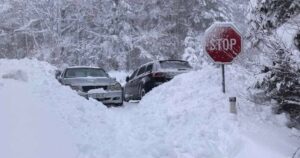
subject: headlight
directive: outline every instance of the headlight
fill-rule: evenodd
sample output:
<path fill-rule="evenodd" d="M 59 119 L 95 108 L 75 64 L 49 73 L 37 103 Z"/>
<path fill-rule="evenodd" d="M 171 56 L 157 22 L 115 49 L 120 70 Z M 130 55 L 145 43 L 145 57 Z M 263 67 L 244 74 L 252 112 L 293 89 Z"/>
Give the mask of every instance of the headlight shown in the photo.
<path fill-rule="evenodd" d="M 121 90 L 122 88 L 122 86 L 118 83 L 116 83 L 116 84 L 108 86 L 108 88 L 106 89 L 114 91 L 115 90 Z"/>

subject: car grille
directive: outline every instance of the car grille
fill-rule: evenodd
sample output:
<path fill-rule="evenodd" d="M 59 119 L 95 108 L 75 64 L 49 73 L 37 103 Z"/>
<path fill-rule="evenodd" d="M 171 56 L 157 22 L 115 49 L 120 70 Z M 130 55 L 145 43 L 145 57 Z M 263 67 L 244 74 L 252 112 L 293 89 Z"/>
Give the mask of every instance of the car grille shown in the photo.
<path fill-rule="evenodd" d="M 98 89 L 103 88 L 105 91 L 107 88 L 107 86 L 83 86 L 82 88 L 83 92 L 87 92 L 93 89 Z"/>

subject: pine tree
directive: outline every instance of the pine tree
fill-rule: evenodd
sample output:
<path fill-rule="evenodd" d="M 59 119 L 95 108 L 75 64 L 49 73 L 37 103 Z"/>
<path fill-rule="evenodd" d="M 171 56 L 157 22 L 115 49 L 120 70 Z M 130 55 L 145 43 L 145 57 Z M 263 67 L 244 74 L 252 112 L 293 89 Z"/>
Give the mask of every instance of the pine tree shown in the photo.
<path fill-rule="evenodd" d="M 287 112 L 291 116 L 292 120 L 300 116 L 300 77 L 299 62 L 293 59 L 294 48 L 287 48 L 284 42 L 276 34 L 276 30 L 287 23 L 296 27 L 299 26 L 299 22 L 295 20 L 300 14 L 300 2 L 297 0 L 288 0 L 284 1 L 272 0 L 258 0 L 254 6 L 251 6 L 250 23 L 251 28 L 249 32 L 249 39 L 251 42 L 251 47 L 256 48 L 267 54 L 263 54 L 270 58 L 274 65 L 266 67 L 263 71 L 267 73 L 266 74 L 263 81 L 257 84 L 257 88 L 263 89 L 267 97 L 267 98 L 275 100 L 278 106 L 277 112 Z M 296 47 L 297 45 L 297 34 L 294 41 Z"/>
<path fill-rule="evenodd" d="M 295 45 L 298 49 L 300 52 L 300 29 L 299 31 L 295 37 L 294 39 L 294 43 Z"/>
<path fill-rule="evenodd" d="M 249 36 L 252 43 L 252 46 L 257 46 L 262 43 L 268 43 L 268 39 L 266 39 L 266 36 L 272 35 L 274 30 L 281 26 L 290 20 L 300 15 L 300 1 L 298 0 L 258 0 L 255 5 L 251 8 L 250 21 L 249 21 L 251 28 L 249 32 Z M 299 22 L 295 21 L 294 23 L 299 26 Z"/>
<path fill-rule="evenodd" d="M 292 119 L 300 116 L 300 68 L 293 66 L 293 62 L 290 58 L 290 53 L 286 51 L 281 49 L 276 52 L 276 59 L 274 59 L 272 66 L 265 68 L 265 72 L 268 73 L 262 82 L 258 84 L 258 88 L 262 88 L 265 92 L 268 98 L 275 100 L 278 104 L 278 112 L 287 112 Z"/>

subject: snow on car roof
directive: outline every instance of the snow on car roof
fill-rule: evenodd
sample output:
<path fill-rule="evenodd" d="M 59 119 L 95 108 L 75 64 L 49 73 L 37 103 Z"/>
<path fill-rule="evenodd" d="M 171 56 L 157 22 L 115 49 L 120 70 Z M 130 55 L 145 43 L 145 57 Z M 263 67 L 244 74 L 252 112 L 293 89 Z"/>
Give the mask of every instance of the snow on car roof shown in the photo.
<path fill-rule="evenodd" d="M 179 60 L 174 59 L 170 59 L 168 60 L 154 60 L 146 63 L 140 66 L 140 67 L 151 63 L 159 62 L 172 61 L 184 62 L 188 62 L 184 60 L 181 60 L 177 59 Z"/>
<path fill-rule="evenodd" d="M 184 60 L 159 60 L 159 62 L 174 61 L 183 62 L 188 62 Z"/>
<path fill-rule="evenodd" d="M 139 68 L 152 63 L 159 63 L 169 61 L 173 61 L 184 62 L 188 62 L 184 60 L 181 60 L 177 59 L 179 60 L 174 59 L 170 59 L 168 60 L 156 60 L 150 61 L 146 63 L 139 66 L 138 68 Z"/>
<path fill-rule="evenodd" d="M 69 66 L 71 67 L 67 67 L 66 69 L 77 68 L 88 68 L 99 69 L 103 69 L 103 68 L 92 66 Z"/>

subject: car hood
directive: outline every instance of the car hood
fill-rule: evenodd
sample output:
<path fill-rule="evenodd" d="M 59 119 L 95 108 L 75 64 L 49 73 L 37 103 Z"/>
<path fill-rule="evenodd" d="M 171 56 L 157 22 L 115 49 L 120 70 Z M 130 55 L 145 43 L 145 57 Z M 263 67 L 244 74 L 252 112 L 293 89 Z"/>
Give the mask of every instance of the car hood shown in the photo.
<path fill-rule="evenodd" d="M 89 77 L 85 78 L 67 78 L 63 79 L 64 84 L 74 86 L 102 86 L 113 85 L 117 83 L 117 81 L 111 78 L 101 77 L 96 77 L 98 78 L 92 77 Z"/>

